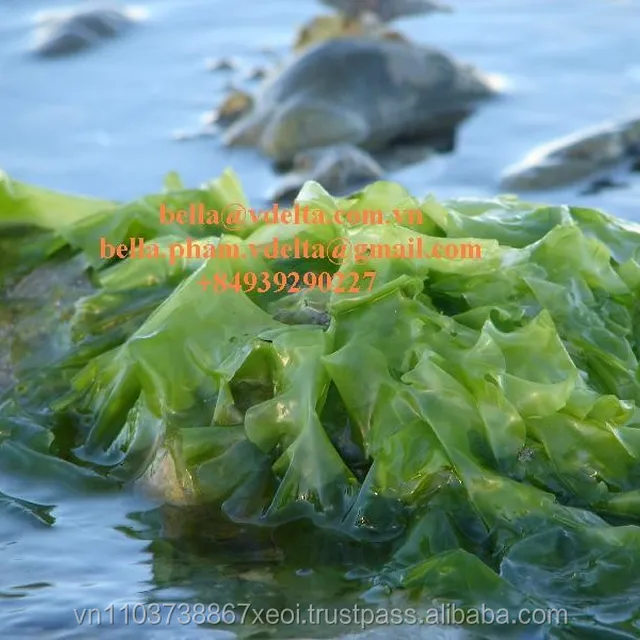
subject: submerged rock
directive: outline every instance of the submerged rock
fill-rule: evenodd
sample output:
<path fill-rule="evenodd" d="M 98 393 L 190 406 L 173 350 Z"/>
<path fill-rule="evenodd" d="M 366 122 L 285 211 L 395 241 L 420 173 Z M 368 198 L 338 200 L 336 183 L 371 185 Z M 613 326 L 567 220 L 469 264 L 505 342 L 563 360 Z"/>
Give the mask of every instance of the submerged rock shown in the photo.
<path fill-rule="evenodd" d="M 559 188 L 592 176 L 603 170 L 612 169 L 626 160 L 633 161 L 634 158 L 640 158 L 640 117 L 615 123 L 607 123 L 574 133 L 551 142 L 535 149 L 521 161 L 507 169 L 503 174 L 501 180 L 501 187 L 506 190 L 519 191 L 545 190 Z"/>
<path fill-rule="evenodd" d="M 34 53 L 39 56 L 48 57 L 71 54 L 94 45 L 103 40 L 118 36 L 140 17 L 140 13 L 126 8 L 121 8 L 110 5 L 102 5 L 89 8 L 47 13 L 41 19 L 36 34 L 36 41 L 34 47 Z"/>
<path fill-rule="evenodd" d="M 255 146 L 278 164 L 290 165 L 297 153 L 314 148 L 346 143 L 371 151 L 380 150 L 403 140 L 438 138 L 453 130 L 469 116 L 479 102 L 494 95 L 495 91 L 488 81 L 472 66 L 459 63 L 438 50 L 405 42 L 364 38 L 346 38 L 324 41 L 293 60 L 278 74 L 266 81 L 254 101 L 254 108 L 227 131 L 224 140 L 227 146 Z"/>

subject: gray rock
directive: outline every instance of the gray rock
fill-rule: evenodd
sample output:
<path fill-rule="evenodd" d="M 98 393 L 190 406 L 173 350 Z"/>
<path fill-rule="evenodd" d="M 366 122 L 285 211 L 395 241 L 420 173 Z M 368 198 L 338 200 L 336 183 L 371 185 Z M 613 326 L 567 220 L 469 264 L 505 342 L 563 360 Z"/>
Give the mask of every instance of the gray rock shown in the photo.
<path fill-rule="evenodd" d="M 269 75 L 269 70 L 264 66 L 258 65 L 248 70 L 246 74 L 246 79 L 249 81 L 254 81 L 263 80 Z"/>
<path fill-rule="evenodd" d="M 347 17 L 352 18 L 358 17 L 366 13 L 372 13 L 383 22 L 390 22 L 400 18 L 438 12 L 451 12 L 452 10 L 449 6 L 442 3 L 430 0 L 320 0 L 326 5 L 331 7 Z"/>
<path fill-rule="evenodd" d="M 275 201 L 295 197 L 306 181 L 311 180 L 319 183 L 328 191 L 335 194 L 340 194 L 352 187 L 359 186 L 383 178 L 384 170 L 377 161 L 367 153 L 351 145 L 346 144 L 322 148 L 318 148 L 297 154 L 294 159 L 293 170 L 282 177 L 268 197 Z"/>
<path fill-rule="evenodd" d="M 453 130 L 470 115 L 479 102 L 494 95 L 495 91 L 488 80 L 473 67 L 459 63 L 438 50 L 401 41 L 364 38 L 341 38 L 324 41 L 295 58 L 278 74 L 267 80 L 255 98 L 253 109 L 226 131 L 224 142 L 228 146 L 254 145 L 278 164 L 290 165 L 297 153 L 314 148 L 346 143 L 371 151 L 381 150 L 401 140 L 437 137 Z"/>
<path fill-rule="evenodd" d="M 136 13 L 130 10 L 109 5 L 66 11 L 52 12 L 43 19 L 36 32 L 36 41 L 34 47 L 34 53 L 39 56 L 50 57 L 66 55 L 80 51 L 104 40 L 116 37 L 126 30 L 136 19 Z"/>
<path fill-rule="evenodd" d="M 586 178 L 594 177 L 601 171 L 615 168 L 625 161 L 640 157 L 640 118 L 634 118 L 625 121 L 606 123 L 560 138 L 535 149 L 521 161 L 505 170 L 501 178 L 501 189 L 518 192 L 553 189 L 562 187 Z"/>
<path fill-rule="evenodd" d="M 219 57 L 221 58 L 211 59 L 207 60 L 207 70 L 215 72 L 222 71 L 233 71 L 238 69 L 239 65 L 238 61 L 234 58 L 226 57 Z"/>

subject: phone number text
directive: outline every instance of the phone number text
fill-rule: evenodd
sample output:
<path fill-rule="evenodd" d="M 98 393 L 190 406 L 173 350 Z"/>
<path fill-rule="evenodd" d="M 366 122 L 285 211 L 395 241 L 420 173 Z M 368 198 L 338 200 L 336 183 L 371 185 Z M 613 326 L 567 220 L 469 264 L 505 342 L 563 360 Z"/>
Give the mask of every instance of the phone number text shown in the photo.
<path fill-rule="evenodd" d="M 352 272 L 348 273 L 338 272 L 334 274 L 327 272 L 316 273 L 308 272 L 301 274 L 297 272 L 270 272 L 266 271 L 258 273 L 254 272 L 234 273 L 231 277 L 224 273 L 214 273 L 211 279 L 203 278 L 198 283 L 204 291 L 211 291 L 216 294 L 231 290 L 236 292 L 255 293 L 279 292 L 297 293 L 305 289 L 317 289 L 323 292 L 342 293 L 358 293 L 362 291 L 371 291 L 376 277 L 376 271 L 367 271 L 362 273 Z"/>

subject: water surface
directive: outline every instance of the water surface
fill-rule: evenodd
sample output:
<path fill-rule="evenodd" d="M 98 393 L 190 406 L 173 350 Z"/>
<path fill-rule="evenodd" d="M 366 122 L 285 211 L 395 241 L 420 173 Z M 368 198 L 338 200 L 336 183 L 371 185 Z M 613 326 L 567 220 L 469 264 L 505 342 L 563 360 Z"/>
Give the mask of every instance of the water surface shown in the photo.
<path fill-rule="evenodd" d="M 253 201 L 261 199 L 275 178 L 269 164 L 252 150 L 226 150 L 216 138 L 176 142 L 173 133 L 198 129 L 203 116 L 220 101 L 228 85 L 253 66 L 270 60 L 263 48 L 283 56 L 293 41 L 296 27 L 323 10 L 315 2 L 300 0 L 167 0 L 145 3 L 149 19 L 121 39 L 80 56 L 48 61 L 30 57 L 31 21 L 37 10 L 55 7 L 59 3 L 34 0 L 0 0 L 0 167 L 18 179 L 57 189 L 123 200 L 158 190 L 167 171 L 178 170 L 187 184 L 197 184 L 233 165 Z M 0 516 L 0 628 L 3 638 L 93 638 L 112 631 L 119 637 L 213 637 L 217 631 L 186 627 L 175 630 L 148 628 L 144 636 L 139 628 L 88 628 L 77 624 L 73 610 L 134 602 L 252 597 L 284 606 L 304 592 L 339 603 L 346 585 L 338 561 L 321 576 L 305 573 L 305 559 L 271 557 L 267 548 L 230 547 L 225 540 L 199 542 L 197 549 L 171 539 L 165 521 L 146 498 L 127 494 L 83 494 L 70 484 L 41 483 L 0 468 L 0 492 L 51 507 L 52 526 L 29 514 L 7 507 Z M 458 0 L 456 13 L 406 20 L 397 25 L 416 40 L 435 45 L 506 79 L 505 95 L 484 107 L 461 128 L 456 153 L 417 164 L 389 176 L 419 195 L 434 193 L 437 197 L 495 195 L 500 172 L 538 144 L 604 120 L 640 113 L 640 4 L 634 0 Z M 599 207 L 619 216 L 640 221 L 640 174 L 623 176 L 629 186 L 582 197 L 577 187 L 535 196 L 539 200 Z M 206 70 L 206 58 L 235 55 L 245 71 L 212 73 Z M 266 586 L 274 575 L 277 586 L 272 594 Z"/>

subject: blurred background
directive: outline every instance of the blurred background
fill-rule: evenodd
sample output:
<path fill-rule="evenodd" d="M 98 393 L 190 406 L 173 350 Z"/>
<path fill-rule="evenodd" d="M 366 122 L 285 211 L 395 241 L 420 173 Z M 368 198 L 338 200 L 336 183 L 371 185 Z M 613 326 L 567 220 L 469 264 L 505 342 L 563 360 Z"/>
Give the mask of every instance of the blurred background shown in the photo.
<path fill-rule="evenodd" d="M 226 149 L 218 136 L 176 141 L 181 134 L 199 131 L 205 116 L 222 101 L 231 86 L 252 90 L 260 83 L 247 79 L 252 69 L 288 55 L 302 25 L 332 10 L 313 0 L 152 0 L 137 6 L 147 17 L 121 36 L 76 54 L 55 58 L 38 58 L 29 53 L 34 37 L 34 19 L 40 11 L 92 3 L 59 3 L 52 0 L 0 0 L 0 167 L 16 179 L 51 188 L 116 199 L 128 199 L 159 190 L 164 174 L 176 169 L 190 187 L 219 174 L 227 165 L 235 168 L 252 200 L 263 199 L 275 178 L 270 163 L 254 149 Z M 474 64 L 485 73 L 499 74 L 505 86 L 500 99 L 482 105 L 460 128 L 454 153 L 436 156 L 386 176 L 405 185 L 418 196 L 431 192 L 439 197 L 492 195 L 500 191 L 500 172 L 539 145 L 589 126 L 640 115 L 640 4 L 635 0 L 451 0 L 452 13 L 436 13 L 397 20 L 392 27 L 418 43 L 439 47 L 456 59 Z M 640 173 L 623 172 L 619 186 L 583 196 L 580 186 L 534 195 L 536 200 L 596 206 L 623 217 L 639 220 Z M 236 70 L 210 71 L 209 64 L 219 58 L 234 58 Z"/>
<path fill-rule="evenodd" d="M 205 117 L 221 102 L 231 86 L 252 90 L 258 83 L 248 78 L 252 69 L 289 54 L 299 28 L 315 16 L 328 13 L 327 8 L 312 0 L 150 0 L 139 7 L 146 18 L 119 37 L 70 56 L 43 59 L 30 53 L 38 11 L 81 5 L 43 0 L 0 0 L 0 168 L 16 179 L 52 189 L 123 200 L 159 191 L 166 172 L 176 170 L 190 187 L 217 176 L 229 165 L 238 173 L 251 200 L 262 200 L 275 179 L 273 167 L 254 149 L 227 149 L 216 136 L 179 139 L 202 128 Z M 71 479 L 63 489 L 20 479 L 10 469 L 19 459 L 5 456 L 0 463 L 3 490 L 45 507 L 5 509 L 0 493 L 0 637 L 5 638 L 98 638 L 98 629 L 78 626 L 72 609 L 151 601 L 247 601 L 280 607 L 299 599 L 301 593 L 315 603 L 344 603 L 348 590 L 339 547 L 291 549 L 284 561 L 268 543 L 235 537 L 206 520 L 213 535 L 197 542 L 172 532 L 166 514 L 142 498 L 127 494 L 83 495 Z M 437 46 L 456 58 L 502 78 L 505 87 L 501 98 L 481 106 L 460 128 L 455 150 L 393 172 L 387 178 L 400 182 L 417 196 L 433 193 L 439 198 L 498 194 L 500 173 L 540 144 L 607 120 L 640 115 L 640 2 L 636 0 L 450 0 L 455 12 L 407 18 L 393 25 L 415 42 Z M 535 200 L 599 207 L 615 215 L 640 222 L 640 174 L 621 167 L 617 186 L 586 194 L 583 184 L 534 194 Z M 221 632 L 183 627 L 176 630 L 132 627 L 118 629 L 115 637 L 228 637 Z M 238 69 L 211 71 L 211 59 L 235 58 Z M 324 554 L 325 570 L 307 570 L 317 561 L 313 553 Z M 390 637 L 405 637 L 398 627 Z"/>

